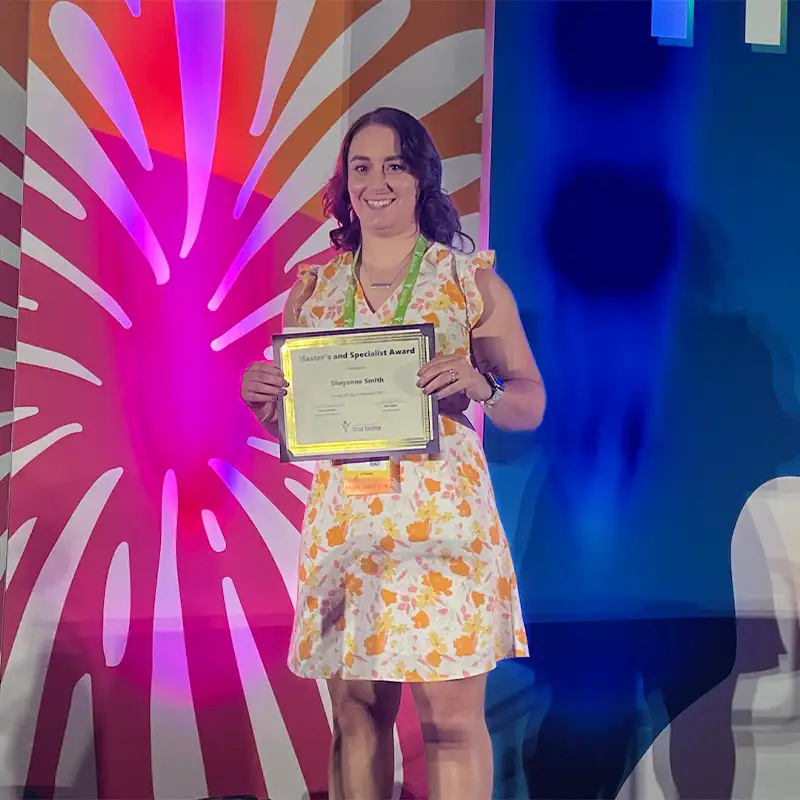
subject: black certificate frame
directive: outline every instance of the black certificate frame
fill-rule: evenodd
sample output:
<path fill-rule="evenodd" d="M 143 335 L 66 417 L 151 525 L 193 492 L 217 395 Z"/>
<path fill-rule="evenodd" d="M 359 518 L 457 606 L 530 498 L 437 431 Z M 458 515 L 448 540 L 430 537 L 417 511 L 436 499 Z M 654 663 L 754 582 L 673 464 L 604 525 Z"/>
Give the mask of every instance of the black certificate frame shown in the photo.
<path fill-rule="evenodd" d="M 435 327 L 430 323 L 362 328 L 341 328 L 281 334 L 272 337 L 275 362 L 283 371 L 290 383 L 287 394 L 278 404 L 278 420 L 280 459 L 283 463 L 310 461 L 366 461 L 417 455 L 435 455 L 440 453 L 438 400 L 435 395 L 426 395 L 419 389 L 425 430 L 423 439 L 365 439 L 354 442 L 338 442 L 333 436 L 331 441 L 297 445 L 297 428 L 291 358 L 294 351 L 312 346 L 318 348 L 321 340 L 335 338 L 339 343 L 351 341 L 356 344 L 388 344 L 418 337 L 420 342 L 420 367 L 434 359 L 436 346 Z"/>

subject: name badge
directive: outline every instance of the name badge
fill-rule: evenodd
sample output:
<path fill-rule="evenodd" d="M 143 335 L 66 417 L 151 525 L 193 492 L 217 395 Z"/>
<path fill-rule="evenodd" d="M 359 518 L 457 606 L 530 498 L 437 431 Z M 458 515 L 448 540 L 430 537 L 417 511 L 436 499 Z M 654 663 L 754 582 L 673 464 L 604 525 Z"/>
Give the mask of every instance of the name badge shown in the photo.
<path fill-rule="evenodd" d="M 400 473 L 399 464 L 390 460 L 375 460 L 364 462 L 351 462 L 343 465 L 344 474 L 343 487 L 345 496 L 364 496 L 382 494 L 397 493 L 400 489 Z"/>

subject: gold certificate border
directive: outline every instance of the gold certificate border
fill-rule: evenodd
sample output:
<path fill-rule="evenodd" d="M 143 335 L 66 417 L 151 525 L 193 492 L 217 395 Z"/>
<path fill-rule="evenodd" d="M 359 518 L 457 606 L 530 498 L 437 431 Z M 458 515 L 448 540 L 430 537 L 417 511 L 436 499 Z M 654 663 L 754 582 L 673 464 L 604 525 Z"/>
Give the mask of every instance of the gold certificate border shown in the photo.
<path fill-rule="evenodd" d="M 439 452 L 438 405 L 436 397 L 421 394 L 420 399 L 425 429 L 425 437 L 366 439 L 348 442 L 327 441 L 299 445 L 293 379 L 292 355 L 298 351 L 333 344 L 337 346 L 362 345 L 376 346 L 385 344 L 391 346 L 414 343 L 419 345 L 420 367 L 429 362 L 435 354 L 435 330 L 431 323 L 424 324 L 360 329 L 340 329 L 274 336 L 273 341 L 277 360 L 289 386 L 279 408 L 279 424 L 282 461 L 377 458 L 409 454 L 433 454 Z"/>

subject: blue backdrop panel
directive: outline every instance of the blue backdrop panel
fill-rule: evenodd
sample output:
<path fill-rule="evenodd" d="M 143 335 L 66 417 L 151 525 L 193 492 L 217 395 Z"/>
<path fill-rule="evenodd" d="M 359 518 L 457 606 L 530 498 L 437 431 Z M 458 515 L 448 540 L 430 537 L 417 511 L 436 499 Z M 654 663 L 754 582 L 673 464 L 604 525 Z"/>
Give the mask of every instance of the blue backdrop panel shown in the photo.
<path fill-rule="evenodd" d="M 502 666 L 490 685 L 490 719 L 498 748 L 498 797 L 610 797 L 647 741 L 634 737 L 636 705 L 642 692 L 661 696 L 665 723 L 737 670 L 758 669 L 776 660 L 777 638 L 766 625 L 747 665 L 737 659 L 730 557 L 731 536 L 742 505 L 760 485 L 776 476 L 800 474 L 800 424 L 796 365 L 800 356 L 800 227 L 794 219 L 800 194 L 800 105 L 793 100 L 800 82 L 800 49 L 791 46 L 800 15 L 790 3 L 786 54 L 756 52 L 744 42 L 744 2 L 695 2 L 692 47 L 668 47 L 652 37 L 650 3 L 591 0 L 496 3 L 496 17 L 490 243 L 499 253 L 499 270 L 514 292 L 546 382 L 549 402 L 544 426 L 534 435 L 507 434 L 487 425 L 486 444 L 500 506 L 517 564 L 532 652 L 531 662 Z M 731 780 L 730 764 L 720 763 L 718 787 Z M 722 719 L 717 735 L 728 743 L 731 728 Z"/>

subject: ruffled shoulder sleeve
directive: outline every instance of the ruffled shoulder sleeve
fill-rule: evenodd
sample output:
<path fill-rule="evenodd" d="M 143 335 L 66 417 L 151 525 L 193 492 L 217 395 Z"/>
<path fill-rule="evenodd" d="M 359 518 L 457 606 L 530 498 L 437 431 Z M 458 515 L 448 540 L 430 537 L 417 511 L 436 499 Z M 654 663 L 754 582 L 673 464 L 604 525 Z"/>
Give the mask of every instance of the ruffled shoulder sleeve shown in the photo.
<path fill-rule="evenodd" d="M 319 266 L 304 263 L 297 266 L 298 281 L 301 287 L 297 295 L 297 299 L 293 310 L 295 318 L 299 318 L 300 312 L 303 306 L 311 297 L 314 293 L 317 284 L 319 271 Z"/>
<path fill-rule="evenodd" d="M 476 281 L 476 274 L 483 270 L 491 270 L 495 268 L 495 251 L 483 250 L 470 255 L 455 254 L 455 260 L 456 272 L 459 283 L 466 305 L 467 318 L 470 330 L 477 325 L 484 311 L 484 303 Z"/>
<path fill-rule="evenodd" d="M 306 263 L 302 263 L 297 266 L 298 274 L 298 278 L 302 280 L 306 278 L 311 275 L 315 278 L 320 268 L 318 265 L 314 265 Z"/>
<path fill-rule="evenodd" d="M 329 263 L 321 265 L 302 263 L 297 267 L 298 282 L 301 287 L 296 295 L 297 301 L 294 307 L 295 317 L 303 327 L 318 327 L 321 320 L 336 303 L 336 299 L 343 278 L 349 275 L 349 266 L 352 262 L 352 254 L 345 253 L 336 255 Z"/>

